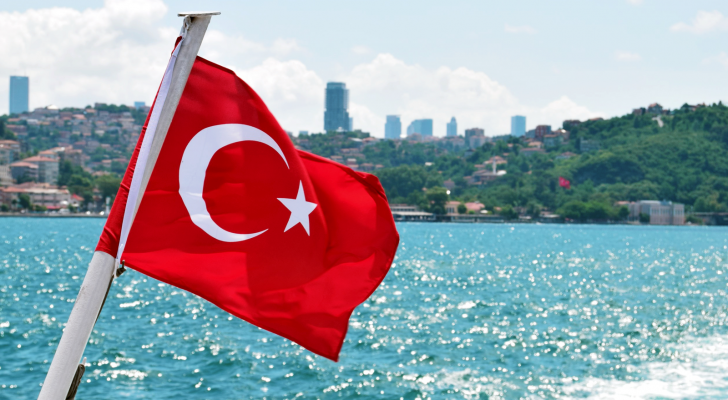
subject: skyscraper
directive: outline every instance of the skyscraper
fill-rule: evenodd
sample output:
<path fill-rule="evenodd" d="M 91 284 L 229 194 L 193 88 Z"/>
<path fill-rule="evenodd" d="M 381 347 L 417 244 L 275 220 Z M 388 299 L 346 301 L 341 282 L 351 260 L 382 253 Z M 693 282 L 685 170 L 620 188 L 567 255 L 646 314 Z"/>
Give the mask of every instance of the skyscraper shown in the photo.
<path fill-rule="evenodd" d="M 10 114 L 17 114 L 29 111 L 29 78 L 24 76 L 10 76 L 10 89 L 9 110 Z"/>
<path fill-rule="evenodd" d="M 389 115 L 386 117 L 385 130 L 385 139 L 400 139 L 402 130 L 401 121 L 399 115 Z"/>
<path fill-rule="evenodd" d="M 511 117 L 511 135 L 518 137 L 524 136 L 526 132 L 526 116 L 516 116 Z"/>
<path fill-rule="evenodd" d="M 341 129 L 347 131 L 351 130 L 351 122 L 348 111 L 349 96 L 349 92 L 344 83 L 334 82 L 328 82 L 325 92 L 325 103 L 324 126 L 324 131 L 335 131 Z"/>
<path fill-rule="evenodd" d="M 424 136 L 433 136 L 433 119 L 418 119 L 420 120 L 415 120 L 408 126 L 407 131 L 408 136 L 413 133 L 418 133 Z"/>
<path fill-rule="evenodd" d="M 457 136 L 457 123 L 455 117 L 452 117 L 450 122 L 448 123 L 447 124 L 447 134 L 446 134 L 448 137 Z"/>

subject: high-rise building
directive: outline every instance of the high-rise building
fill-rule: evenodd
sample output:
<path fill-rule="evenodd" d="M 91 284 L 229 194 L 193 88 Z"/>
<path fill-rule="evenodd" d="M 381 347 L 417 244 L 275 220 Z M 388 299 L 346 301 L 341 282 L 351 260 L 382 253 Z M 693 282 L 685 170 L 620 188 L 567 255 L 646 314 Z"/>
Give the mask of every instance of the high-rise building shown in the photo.
<path fill-rule="evenodd" d="M 520 116 L 516 115 L 516 116 L 511 117 L 511 132 L 510 132 L 512 136 L 520 137 L 525 135 L 526 131 L 526 116 Z"/>
<path fill-rule="evenodd" d="M 420 120 L 415 120 L 408 126 L 407 131 L 407 135 L 414 133 L 418 133 L 423 136 L 433 136 L 433 119 L 418 119 Z"/>
<path fill-rule="evenodd" d="M 349 92 L 344 83 L 336 82 L 328 82 L 325 92 L 325 103 L 324 126 L 324 131 L 335 131 L 340 130 L 349 131 L 351 128 L 351 122 L 348 111 L 349 96 Z"/>
<path fill-rule="evenodd" d="M 448 123 L 447 124 L 447 132 L 446 134 L 448 137 L 457 136 L 457 123 L 455 117 L 452 117 L 450 122 Z"/>
<path fill-rule="evenodd" d="M 389 115 L 386 117 L 385 130 L 385 139 L 400 139 L 402 130 L 401 121 L 399 115 Z"/>
<path fill-rule="evenodd" d="M 354 130 L 353 125 L 353 117 L 349 117 L 349 129 L 347 130 L 352 131 Z"/>
<path fill-rule="evenodd" d="M 304 136 L 308 136 L 309 134 L 309 132 L 305 130 L 301 130 L 298 135 L 299 137 Z"/>
<path fill-rule="evenodd" d="M 24 76 L 10 76 L 10 88 L 9 92 L 10 96 L 9 103 L 9 110 L 10 114 L 18 114 L 29 111 L 29 78 Z"/>
<path fill-rule="evenodd" d="M 145 107 L 145 102 L 143 101 L 135 101 L 134 103 L 134 107 L 135 109 L 139 109 Z"/>

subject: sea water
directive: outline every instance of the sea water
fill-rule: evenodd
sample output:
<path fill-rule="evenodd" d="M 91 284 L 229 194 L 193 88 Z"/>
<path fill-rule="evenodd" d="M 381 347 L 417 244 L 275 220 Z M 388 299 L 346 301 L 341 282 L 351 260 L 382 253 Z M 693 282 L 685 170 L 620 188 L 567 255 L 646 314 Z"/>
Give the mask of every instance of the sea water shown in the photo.
<path fill-rule="evenodd" d="M 397 225 L 402 238 L 395 263 L 380 288 L 354 312 L 339 364 L 323 359 L 288 341 L 231 316 L 193 295 L 130 270 L 115 281 L 86 351 L 87 369 L 78 392 L 78 399 L 127 398 L 168 399 L 322 399 L 341 398 L 384 399 L 649 398 L 728 398 L 728 260 L 728 230 L 722 228 L 579 225 L 401 224 Z M 38 393 L 74 301 L 104 221 L 95 219 L 1 218 L 0 223 L 0 398 L 34 398 Z"/>

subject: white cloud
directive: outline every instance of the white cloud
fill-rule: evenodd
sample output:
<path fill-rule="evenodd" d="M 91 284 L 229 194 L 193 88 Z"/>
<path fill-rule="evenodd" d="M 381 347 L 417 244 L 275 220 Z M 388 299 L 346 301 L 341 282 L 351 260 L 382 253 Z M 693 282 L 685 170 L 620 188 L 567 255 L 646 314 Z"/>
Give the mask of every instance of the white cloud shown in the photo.
<path fill-rule="evenodd" d="M 724 67 L 728 67 L 728 55 L 726 52 L 722 52 L 718 54 L 718 55 L 704 59 L 703 62 L 705 64 L 713 64 L 715 63 L 723 65 Z"/>
<path fill-rule="evenodd" d="M 368 47 L 359 45 L 361 46 L 355 46 L 351 48 L 352 53 L 359 55 L 366 55 L 371 53 L 372 51 Z"/>
<path fill-rule="evenodd" d="M 504 30 L 508 33 L 513 33 L 517 34 L 521 33 L 532 34 L 536 33 L 535 29 L 527 25 L 519 26 L 512 26 L 508 24 L 505 24 Z"/>
<path fill-rule="evenodd" d="M 620 61 L 637 61 L 641 60 L 641 56 L 640 55 L 636 53 L 632 53 L 628 52 L 619 51 L 615 53 L 615 58 Z"/>
<path fill-rule="evenodd" d="M 586 119 L 604 116 L 600 113 L 596 113 L 583 106 L 577 104 L 566 96 L 562 96 L 562 97 L 550 103 L 546 107 L 531 113 L 531 116 L 535 117 L 536 121 L 544 121 L 543 123 L 552 125 L 553 126 L 560 126 L 564 120 L 571 119 L 585 120 Z"/>
<path fill-rule="evenodd" d="M 247 82 L 262 98 L 284 129 L 291 131 L 306 130 L 317 132 L 322 130 L 323 122 L 324 92 L 325 82 L 313 71 L 309 69 L 301 62 L 296 60 L 286 61 L 280 61 L 270 57 L 260 65 L 249 69 L 241 70 L 234 69 L 237 75 Z"/>
<path fill-rule="evenodd" d="M 565 96 L 542 108 L 522 105 L 507 88 L 483 73 L 465 68 L 452 69 L 444 66 L 433 70 L 417 65 L 410 65 L 389 54 L 379 54 L 370 62 L 356 66 L 350 73 L 340 79 L 345 82 L 350 90 L 355 127 L 368 131 L 377 136 L 383 136 L 384 116 L 390 114 L 400 114 L 404 129 L 412 120 L 420 118 L 433 118 L 435 136 L 445 135 L 445 125 L 452 116 L 456 117 L 460 131 L 472 127 L 485 128 L 488 136 L 504 134 L 510 131 L 510 115 L 528 115 L 530 124 L 544 123 L 559 126 L 564 119 L 593 117 L 600 115 L 574 103 Z M 359 104 L 366 104 L 369 108 L 363 109 Z"/>
<path fill-rule="evenodd" d="M 671 26 L 670 30 L 674 32 L 685 32 L 697 34 L 702 34 L 714 31 L 728 30 L 728 19 L 720 11 L 714 10 L 716 11 L 699 11 L 690 24 L 682 22 L 677 23 Z"/>
<path fill-rule="evenodd" d="M 21 13 L 0 12 L 0 76 L 27 74 L 31 79 L 31 108 L 54 104 L 61 106 L 82 106 L 96 102 L 129 104 L 136 100 L 152 101 L 179 28 L 164 26 L 162 20 L 168 10 L 162 0 L 106 0 L 103 7 L 81 11 L 65 8 L 29 10 Z M 540 123 L 560 124 L 563 119 L 592 117 L 597 114 L 563 97 L 543 107 L 523 104 L 503 85 L 484 73 L 466 68 L 443 67 L 430 69 L 414 64 L 408 64 L 390 54 L 379 54 L 369 62 L 361 64 L 337 77 L 350 87 L 350 111 L 356 127 L 382 137 L 385 115 L 401 114 L 405 128 L 415 118 L 433 118 L 436 136 L 444 135 L 445 125 L 453 115 L 457 118 L 460 131 L 472 127 L 484 127 L 488 136 L 510 132 L 509 119 L 511 115 L 527 115 L 530 126 Z M 231 36 L 210 28 L 205 38 L 200 54 L 235 71 L 259 93 L 284 128 L 291 131 L 306 130 L 317 132 L 322 130 L 325 80 L 302 62 L 291 58 L 304 50 L 292 39 L 279 39 L 269 44 L 258 43 L 239 36 Z M 0 112 L 7 112 L 7 95 L 0 95 Z M 0 79 L 0 93 L 7 93 L 7 79 Z M 370 50 L 358 45 L 351 51 L 360 54 Z"/>
<path fill-rule="evenodd" d="M 162 0 L 105 0 L 103 7 L 81 11 L 70 8 L 31 9 L 24 12 L 0 12 L 0 76 L 26 75 L 30 77 L 30 104 L 32 108 L 53 104 L 61 106 L 83 106 L 97 102 L 129 104 L 138 99 L 151 103 L 180 27 L 163 26 L 162 19 L 169 10 Z M 245 66 L 260 62 L 272 55 L 282 57 L 301 50 L 296 41 L 280 39 L 268 46 L 210 29 L 206 35 L 200 54 L 221 63 L 234 63 Z M 0 114 L 8 111 L 7 96 L 3 94 L 0 98 Z M 0 78 L 0 93 L 7 93 L 9 80 Z"/>

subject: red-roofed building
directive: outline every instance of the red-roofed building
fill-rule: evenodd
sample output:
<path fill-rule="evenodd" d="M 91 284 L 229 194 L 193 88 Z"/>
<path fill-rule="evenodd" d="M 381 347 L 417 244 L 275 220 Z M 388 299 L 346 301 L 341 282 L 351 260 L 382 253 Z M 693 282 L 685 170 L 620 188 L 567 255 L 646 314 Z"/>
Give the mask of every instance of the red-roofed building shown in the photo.
<path fill-rule="evenodd" d="M 38 180 L 38 165 L 31 163 L 23 161 L 18 161 L 10 164 L 10 169 L 11 175 L 13 180 L 25 179 L 32 180 Z"/>
<path fill-rule="evenodd" d="M 41 156 L 32 156 L 21 161 L 37 165 L 38 169 L 37 180 L 42 183 L 48 183 L 53 184 L 57 183 L 59 171 L 59 161 L 60 160 Z"/>
<path fill-rule="evenodd" d="M 66 188 L 59 188 L 56 186 L 43 183 L 34 183 L 30 182 L 22 184 L 3 188 L 0 188 L 0 203 L 5 204 L 12 208 L 16 208 L 21 194 L 28 194 L 32 204 L 43 206 L 50 210 L 57 210 L 63 208 L 67 208 L 72 202 L 72 196 Z"/>

